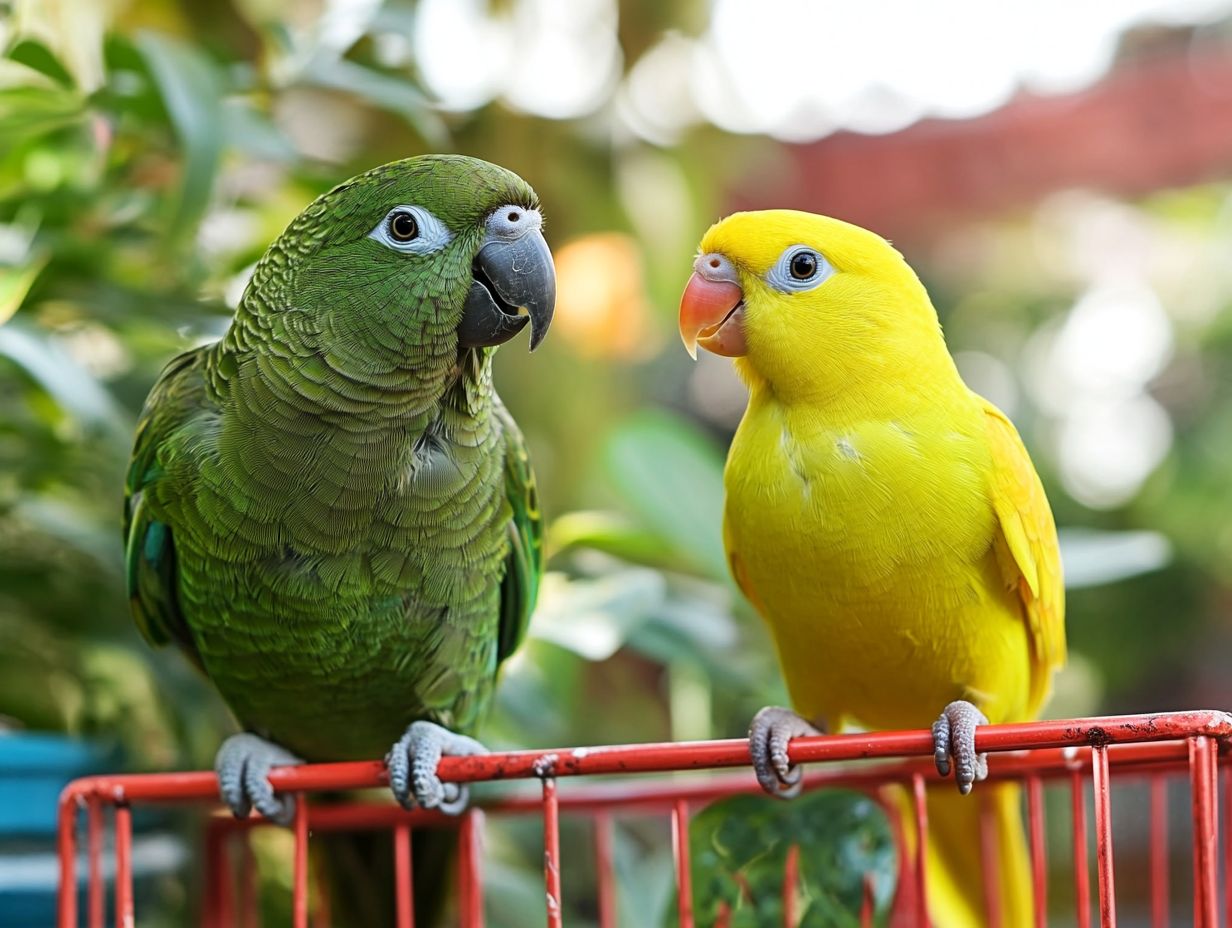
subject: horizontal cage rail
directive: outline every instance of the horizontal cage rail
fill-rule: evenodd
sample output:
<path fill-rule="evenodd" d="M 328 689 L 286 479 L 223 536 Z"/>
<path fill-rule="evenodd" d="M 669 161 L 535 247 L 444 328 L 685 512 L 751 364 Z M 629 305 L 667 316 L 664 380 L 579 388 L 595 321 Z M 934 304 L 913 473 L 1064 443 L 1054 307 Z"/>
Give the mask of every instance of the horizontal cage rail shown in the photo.
<path fill-rule="evenodd" d="M 412 928 L 411 832 L 420 826 L 458 828 L 458 911 L 464 928 L 483 925 L 481 837 L 486 815 L 539 815 L 543 818 L 545 915 L 548 927 L 563 926 L 560 816 L 585 816 L 592 821 L 598 915 L 601 928 L 616 928 L 612 833 L 614 813 L 666 816 L 670 821 L 680 926 L 694 925 L 688 831 L 690 811 L 721 797 L 760 791 L 749 771 L 748 741 L 733 739 L 703 742 L 604 746 L 443 758 L 437 770 L 444 781 L 538 780 L 534 793 L 515 784 L 456 819 L 386 803 L 352 802 L 310 805 L 309 794 L 386 786 L 385 764 L 376 761 L 303 765 L 272 770 L 269 780 L 276 790 L 295 796 L 292 909 L 296 928 L 309 926 L 309 832 L 388 830 L 393 836 L 397 927 Z M 976 750 L 993 754 L 989 779 L 1024 782 L 1036 925 L 1046 925 L 1048 888 L 1043 793 L 1046 782 L 1069 792 L 1076 924 L 1088 928 L 1094 901 L 1101 927 L 1116 925 L 1110 777 L 1149 783 L 1150 891 L 1152 928 L 1169 925 L 1169 883 L 1167 781 L 1188 775 L 1193 825 L 1193 924 L 1210 928 L 1219 926 L 1219 756 L 1232 742 L 1232 714 L 1210 710 L 1036 722 L 978 728 Z M 131 806 L 146 803 L 217 803 L 217 780 L 212 772 L 91 776 L 68 784 L 61 797 L 59 827 L 59 928 L 78 928 L 78 820 L 83 809 L 86 822 L 86 915 L 89 928 L 103 928 L 106 891 L 101 867 L 105 807 L 113 807 L 115 925 L 134 926 Z M 917 834 L 927 830 L 927 785 L 940 780 L 932 763 L 933 737 L 925 730 L 808 737 L 792 741 L 789 752 L 792 762 L 821 765 L 805 774 L 805 789 L 836 785 L 871 792 L 894 783 L 908 788 Z M 215 814 L 207 827 L 204 926 L 258 925 L 247 831 L 270 824 L 257 816 L 243 821 Z M 893 925 L 928 925 L 923 843 L 916 841 L 913 853 L 902 856 Z M 783 925 L 795 926 L 801 848 L 792 846 L 787 855 L 782 891 Z M 1091 899 L 1088 853 L 1088 783 L 1094 811 L 1096 900 Z M 1000 925 L 994 869 L 986 865 L 987 924 Z M 1223 770 L 1225 827 L 1232 835 L 1232 765 Z M 237 841 L 243 856 L 239 900 L 234 897 L 229 859 Z M 866 882 L 861 924 L 872 924 L 873 888 Z M 1224 847 L 1225 888 L 1232 885 L 1232 852 Z M 558 789 L 559 778 L 606 778 Z M 1232 892 L 1224 892 L 1225 921 L 1232 927 Z M 990 853 L 986 834 L 981 846 L 986 864 Z"/>

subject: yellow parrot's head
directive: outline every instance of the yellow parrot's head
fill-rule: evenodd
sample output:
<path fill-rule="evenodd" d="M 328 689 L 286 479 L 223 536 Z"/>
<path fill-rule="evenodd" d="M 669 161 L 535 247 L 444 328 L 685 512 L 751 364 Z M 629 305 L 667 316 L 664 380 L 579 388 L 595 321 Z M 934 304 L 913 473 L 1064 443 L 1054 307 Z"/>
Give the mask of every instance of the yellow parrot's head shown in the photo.
<path fill-rule="evenodd" d="M 912 269 L 886 240 L 868 230 L 831 218 L 790 209 L 735 213 L 712 226 L 704 237 L 680 306 L 679 325 L 684 345 L 694 358 L 698 346 L 717 354 L 741 359 L 740 368 L 775 385 L 787 387 L 815 379 L 818 371 L 842 372 L 848 377 L 859 373 L 862 359 L 893 360 L 894 354 L 912 354 L 921 341 L 941 343 L 937 317 L 925 291 Z"/>

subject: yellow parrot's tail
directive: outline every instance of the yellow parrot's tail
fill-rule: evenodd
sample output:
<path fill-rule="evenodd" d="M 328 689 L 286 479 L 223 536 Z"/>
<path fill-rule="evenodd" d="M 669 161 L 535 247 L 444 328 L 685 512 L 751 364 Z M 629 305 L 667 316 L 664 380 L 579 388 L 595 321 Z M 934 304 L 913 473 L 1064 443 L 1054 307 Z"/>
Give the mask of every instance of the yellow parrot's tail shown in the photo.
<path fill-rule="evenodd" d="M 980 828 L 981 803 L 989 810 L 994 827 L 996 879 L 1002 928 L 1032 928 L 1034 915 L 1029 854 L 1020 803 L 1021 789 L 1014 783 L 977 784 L 972 795 L 961 796 L 949 782 L 928 789 L 928 843 L 926 849 L 926 881 L 929 915 L 933 928 L 986 928 L 990 924 L 987 914 Z M 895 790 L 894 800 L 901 810 L 906 848 L 910 854 L 915 846 L 914 814 L 906 791 Z"/>

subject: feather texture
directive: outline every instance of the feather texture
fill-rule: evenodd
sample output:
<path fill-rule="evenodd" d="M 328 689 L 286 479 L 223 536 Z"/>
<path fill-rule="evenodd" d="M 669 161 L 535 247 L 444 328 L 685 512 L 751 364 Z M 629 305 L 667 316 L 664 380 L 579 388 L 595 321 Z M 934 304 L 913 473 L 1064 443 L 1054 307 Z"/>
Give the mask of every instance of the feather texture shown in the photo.
<path fill-rule="evenodd" d="M 725 541 L 734 578 L 772 631 L 795 710 L 832 731 L 848 725 L 887 729 L 928 727 L 951 700 L 973 701 L 993 722 L 1022 721 L 1039 713 L 1065 652 L 1062 578 L 1055 526 L 1042 486 L 1015 429 L 997 409 L 965 387 L 945 346 L 934 308 L 919 280 L 897 251 L 872 232 L 831 219 L 786 210 L 737 214 L 715 225 L 704 237 L 698 266 L 716 269 L 724 285 L 739 284 L 741 335 L 726 342 L 745 346 L 736 368 L 750 387 L 749 405 L 732 442 L 725 471 Z M 934 923 L 950 928 L 979 925 L 983 916 L 977 801 L 954 796 L 937 805 L 929 841 L 930 907 Z M 1001 787 L 985 787 L 1002 843 L 1002 910 L 1009 928 L 1031 924 L 1029 877 L 1015 794 Z M 799 248 L 814 249 L 827 274 L 783 286 L 783 268 Z"/>
<path fill-rule="evenodd" d="M 1016 590 L 1021 601 L 1032 647 L 1032 683 L 1028 714 L 1033 716 L 1041 709 L 1049 693 L 1052 673 L 1064 663 L 1066 650 L 1064 619 L 1064 585 L 1055 523 L 1040 480 L 1014 426 L 994 405 L 984 401 L 992 460 L 991 494 L 1001 533 L 996 546 L 998 558 L 1010 587 Z"/>
<path fill-rule="evenodd" d="M 242 724 L 310 760 L 381 757 L 412 720 L 429 719 L 459 732 L 472 732 L 488 703 L 499 664 L 521 640 L 537 593 L 541 526 L 533 477 L 521 435 L 491 386 L 491 349 L 459 348 L 456 332 L 488 213 L 504 203 L 537 207 L 534 191 L 512 173 L 473 159 L 434 155 L 385 166 L 326 193 L 296 218 L 258 264 L 232 325 L 222 340 L 172 360 L 151 393 L 139 424 L 127 488 L 126 535 L 130 593 L 138 626 L 155 645 L 174 641 L 209 675 Z M 398 254 L 368 236 L 389 208 L 414 203 L 435 215 L 453 236 L 431 255 Z"/>

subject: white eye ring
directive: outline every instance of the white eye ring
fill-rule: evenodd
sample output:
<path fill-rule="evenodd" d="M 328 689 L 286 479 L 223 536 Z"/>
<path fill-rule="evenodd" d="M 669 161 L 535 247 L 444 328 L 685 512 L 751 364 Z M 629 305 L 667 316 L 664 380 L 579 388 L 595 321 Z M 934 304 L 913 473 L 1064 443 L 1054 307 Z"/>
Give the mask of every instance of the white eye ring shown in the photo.
<path fill-rule="evenodd" d="M 836 273 L 835 269 L 825 257 L 815 249 L 805 245 L 797 244 L 787 248 L 766 274 L 765 279 L 769 285 L 783 292 L 790 293 L 804 292 L 816 288 Z M 806 277 L 798 277 L 793 271 L 793 265 L 798 259 L 811 259 L 813 264 L 812 273 Z"/>
<path fill-rule="evenodd" d="M 422 207 L 410 205 L 400 205 L 391 209 L 370 233 L 369 237 L 399 253 L 421 255 L 433 253 L 447 246 L 453 239 L 452 233 L 434 214 Z M 394 238 L 391 228 L 392 220 L 400 214 L 408 214 L 414 221 L 418 233 L 413 238 L 404 241 Z"/>

